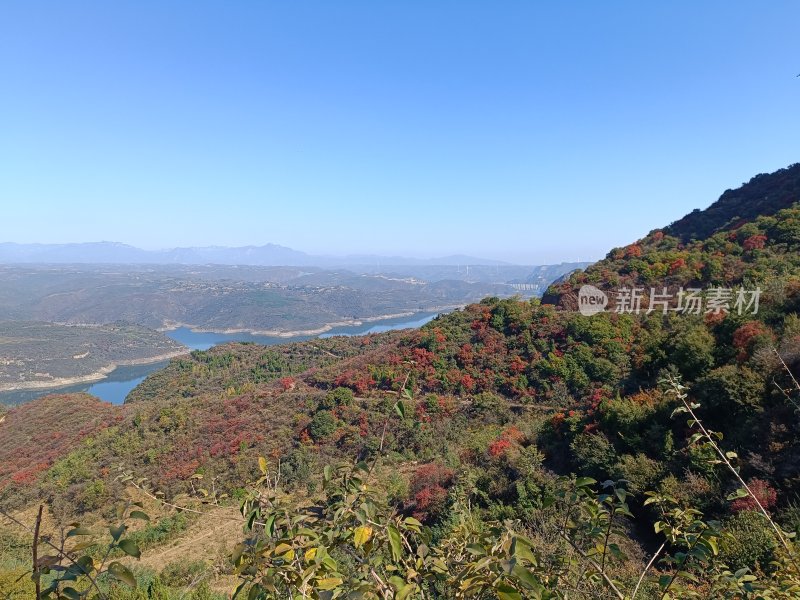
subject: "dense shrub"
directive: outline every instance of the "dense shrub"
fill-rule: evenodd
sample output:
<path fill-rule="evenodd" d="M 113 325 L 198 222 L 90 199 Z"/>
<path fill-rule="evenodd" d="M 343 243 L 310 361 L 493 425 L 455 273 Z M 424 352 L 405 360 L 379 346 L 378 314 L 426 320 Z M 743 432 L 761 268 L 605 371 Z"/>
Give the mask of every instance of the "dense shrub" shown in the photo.
<path fill-rule="evenodd" d="M 725 530 L 729 535 L 723 538 L 720 547 L 720 558 L 734 570 L 748 568 L 752 570 L 761 569 L 767 569 L 772 558 L 776 543 L 773 533 L 769 524 L 761 513 L 750 510 L 743 510 L 725 521 Z"/>
<path fill-rule="evenodd" d="M 315 414 L 308 426 L 308 432 L 312 439 L 316 441 L 319 441 L 333 433 L 336 428 L 336 419 L 329 410 L 322 410 Z"/>
<path fill-rule="evenodd" d="M 336 388 L 328 392 L 320 404 L 321 408 L 329 410 L 333 409 L 339 406 L 343 406 L 352 404 L 354 397 L 354 393 L 350 388 L 342 387 L 336 387 Z"/>

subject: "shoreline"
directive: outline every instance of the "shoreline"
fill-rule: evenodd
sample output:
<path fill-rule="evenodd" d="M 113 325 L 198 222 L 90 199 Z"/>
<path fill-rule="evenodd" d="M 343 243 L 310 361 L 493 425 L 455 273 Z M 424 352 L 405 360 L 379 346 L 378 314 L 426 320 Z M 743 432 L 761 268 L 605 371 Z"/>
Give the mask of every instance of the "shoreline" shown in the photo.
<path fill-rule="evenodd" d="M 217 329 L 197 328 L 185 323 L 171 323 L 167 326 L 155 329 L 162 333 L 185 327 L 195 333 L 213 333 L 225 335 L 240 334 L 280 338 L 286 339 L 288 343 L 295 337 L 313 337 L 330 331 L 338 327 L 355 327 L 366 324 L 418 315 L 439 313 L 463 308 L 465 304 L 445 305 L 417 311 L 408 311 L 329 323 L 317 328 L 301 330 L 264 330 L 240 328 Z M 192 351 L 188 348 L 151 357 L 125 360 L 107 365 L 89 374 L 78 376 L 10 383 L 0 383 L 0 393 L 54 389 L 90 383 L 97 383 L 107 378 L 109 374 L 119 367 L 135 366 L 152 364 L 187 355 Z"/>
<path fill-rule="evenodd" d="M 120 367 L 146 365 L 160 362 L 187 355 L 191 350 L 185 349 L 162 354 L 156 356 L 125 360 L 105 366 L 94 372 L 82 376 L 56 378 L 48 380 L 38 380 L 15 383 L 0 383 L 0 393 L 33 390 L 42 390 L 65 387 L 87 383 L 94 383 L 106 379 L 109 374 Z"/>
<path fill-rule="evenodd" d="M 194 333 L 214 333 L 223 335 L 240 334 L 247 334 L 255 336 L 262 336 L 288 339 L 296 337 L 316 336 L 330 331 L 338 327 L 356 327 L 364 324 L 428 313 L 430 314 L 439 312 L 457 310 L 467 305 L 460 304 L 458 305 L 448 305 L 415 311 L 408 311 L 397 313 L 339 321 L 325 324 L 317 328 L 301 330 L 251 329 L 243 328 L 212 329 L 193 326 L 187 323 L 170 323 L 156 330 L 160 332 L 174 331 L 184 327 Z"/>

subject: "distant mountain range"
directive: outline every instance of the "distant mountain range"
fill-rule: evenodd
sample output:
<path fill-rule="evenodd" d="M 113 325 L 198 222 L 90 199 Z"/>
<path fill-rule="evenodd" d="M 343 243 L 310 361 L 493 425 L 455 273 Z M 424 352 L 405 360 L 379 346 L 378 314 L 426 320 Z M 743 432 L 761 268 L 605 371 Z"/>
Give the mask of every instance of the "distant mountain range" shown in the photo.
<path fill-rule="evenodd" d="M 0 243 L 0 263 L 13 264 L 49 263 L 68 264 L 167 264 L 200 265 L 214 264 L 225 265 L 347 267 L 366 265 L 381 265 L 426 266 L 434 265 L 453 266 L 465 265 L 488 266 L 509 266 L 509 263 L 463 255 L 454 255 L 429 259 L 420 259 L 396 256 L 354 255 L 341 257 L 314 255 L 275 244 L 259 246 L 229 247 L 210 246 L 206 247 L 190 247 L 151 251 L 116 242 L 92 242 L 86 243 L 52 244 L 34 244 Z"/>

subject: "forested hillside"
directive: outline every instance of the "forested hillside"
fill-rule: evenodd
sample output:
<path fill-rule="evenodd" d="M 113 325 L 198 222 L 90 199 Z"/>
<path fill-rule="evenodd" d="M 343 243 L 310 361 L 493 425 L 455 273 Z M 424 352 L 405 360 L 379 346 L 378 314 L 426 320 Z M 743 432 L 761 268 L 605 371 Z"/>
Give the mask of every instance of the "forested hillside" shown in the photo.
<path fill-rule="evenodd" d="M 138 568 L 133 560 L 95 579 L 77 575 L 76 592 L 122 598 L 213 597 L 214 590 L 240 588 L 242 597 L 379 598 L 800 598 L 800 552 L 791 538 L 800 524 L 800 207 L 797 165 L 726 192 L 717 203 L 623 248 L 550 289 L 543 302 L 489 298 L 431 322 L 419 330 L 264 347 L 233 343 L 180 358 L 141 384 L 122 407 L 112 409 L 79 397 L 52 397 L 7 412 L 0 420 L 3 467 L 0 506 L 21 523 L 2 525 L 0 587 L 25 574 L 26 510 L 43 502 L 55 523 L 90 522 L 100 541 L 100 523 L 115 518 L 113 507 L 129 495 L 153 512 L 150 524 L 131 533 L 133 548 L 112 535 L 111 549 L 134 556 L 189 534 L 169 520 L 180 514 L 201 523 L 222 506 L 241 503 L 245 534 L 229 553 L 203 555 L 192 577 Z M 761 289 L 758 310 L 649 311 L 646 293 L 639 313 L 610 310 L 588 317 L 576 311 L 578 291 L 586 283 L 608 291 L 623 287 Z M 65 594 L 60 570 L 36 571 Z M 11 598 L 30 598 L 31 584 L 24 578 L 15 585 Z M 104 569 L 96 555 L 83 567 L 95 576 Z M 62 441 L 31 448 L 34 436 L 51 436 Z M 115 583 L 138 577 L 138 593 Z M 164 522 L 162 537 L 144 535 Z"/>

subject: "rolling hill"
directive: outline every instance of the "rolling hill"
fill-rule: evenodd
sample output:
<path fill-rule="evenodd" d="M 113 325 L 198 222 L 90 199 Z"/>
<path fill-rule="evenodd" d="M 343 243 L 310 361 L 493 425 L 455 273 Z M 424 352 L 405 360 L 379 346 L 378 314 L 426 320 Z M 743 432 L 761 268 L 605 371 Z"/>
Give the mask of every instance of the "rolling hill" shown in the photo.
<path fill-rule="evenodd" d="M 419 330 L 264 347 L 232 343 L 177 359 L 142 383 L 119 409 L 84 403 L 79 432 L 39 457 L 26 440 L 61 428 L 53 406 L 74 401 L 69 397 L 50 398 L 8 411 L 0 425 L 5 473 L 0 506 L 19 511 L 43 501 L 55 520 L 98 519 L 131 488 L 118 469 L 203 513 L 211 495 L 224 506 L 230 497 L 244 502 L 244 514 L 268 522 L 246 530 L 238 558 L 232 561 L 208 554 L 200 568 L 212 582 L 235 578 L 268 598 L 269 589 L 298 590 L 276 577 L 305 572 L 320 599 L 329 591 L 380 593 L 380 582 L 402 573 L 386 590 L 387 597 L 457 598 L 460 590 L 478 590 L 487 598 L 558 598 L 569 585 L 572 598 L 622 598 L 635 588 L 638 598 L 793 598 L 799 585 L 794 542 L 781 532 L 800 530 L 800 420 L 800 204 L 796 192 L 800 171 L 795 165 L 727 192 L 712 206 L 608 254 L 606 258 L 552 286 L 543 301 L 490 297 L 435 320 Z M 580 287 L 589 284 L 608 290 L 628 286 L 662 289 L 758 286 L 762 291 L 757 311 L 604 311 L 588 318 L 575 310 Z M 331 467 L 360 461 L 364 465 L 341 475 L 341 489 Z M 248 481 L 260 477 L 258 497 L 248 496 Z M 314 559 L 322 546 L 332 562 Z M 307 530 L 288 524 L 296 516 Z M 679 411 L 694 410 L 689 422 Z"/>

